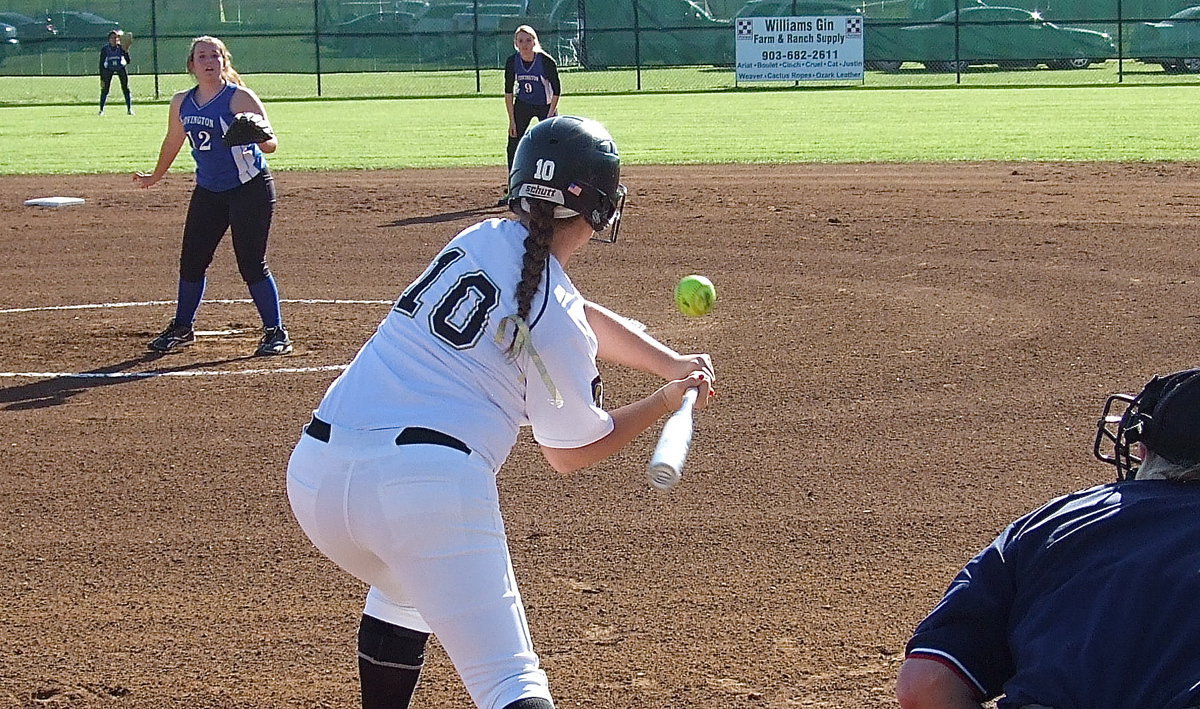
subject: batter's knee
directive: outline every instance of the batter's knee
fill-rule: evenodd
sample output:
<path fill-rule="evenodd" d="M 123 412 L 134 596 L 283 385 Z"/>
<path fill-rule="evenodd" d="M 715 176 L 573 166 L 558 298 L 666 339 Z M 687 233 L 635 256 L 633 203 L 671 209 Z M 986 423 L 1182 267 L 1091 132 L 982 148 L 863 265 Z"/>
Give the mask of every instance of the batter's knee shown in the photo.
<path fill-rule="evenodd" d="M 554 709 L 553 703 L 546 699 L 538 697 L 531 697 L 518 700 L 507 705 L 502 709 Z"/>
<path fill-rule="evenodd" d="M 358 636 L 358 654 L 360 658 L 373 664 L 408 669 L 419 669 L 423 666 L 425 649 L 429 634 L 394 625 L 365 614 L 361 620 Z"/>

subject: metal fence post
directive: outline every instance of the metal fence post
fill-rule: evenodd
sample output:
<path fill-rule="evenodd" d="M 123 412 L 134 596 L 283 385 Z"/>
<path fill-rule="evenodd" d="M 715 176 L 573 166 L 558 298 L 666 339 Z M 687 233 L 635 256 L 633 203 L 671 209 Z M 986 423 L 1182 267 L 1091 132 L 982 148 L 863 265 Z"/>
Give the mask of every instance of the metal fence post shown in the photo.
<path fill-rule="evenodd" d="M 587 7 L 586 0 L 578 0 L 577 12 L 578 22 L 577 35 L 579 39 L 578 54 L 578 61 L 583 68 L 589 68 L 588 53 L 588 32 L 586 20 L 586 11 Z"/>
<path fill-rule="evenodd" d="M 640 91 L 642 89 L 640 48 L 640 33 L 639 12 L 638 8 L 639 0 L 630 0 L 632 6 L 634 39 L 634 55 L 636 82 L 636 90 Z"/>
<path fill-rule="evenodd" d="M 472 43 L 472 58 L 475 70 L 476 84 L 476 94 L 481 93 L 481 72 L 478 41 L 479 37 L 479 5 L 478 0 L 473 0 L 473 20 Z"/>
<path fill-rule="evenodd" d="M 961 21 L 960 10 L 960 0 L 955 0 L 955 16 L 954 31 L 955 35 L 954 42 L 955 49 L 954 51 L 955 59 L 954 63 L 956 76 L 956 84 L 961 84 L 962 74 L 960 36 Z"/>
<path fill-rule="evenodd" d="M 322 75 L 321 66 L 320 33 L 319 0 L 313 0 L 313 34 L 315 50 L 316 88 L 318 97 L 322 97 Z"/>
<path fill-rule="evenodd" d="M 1123 37 L 1123 11 L 1122 0 L 1117 0 L 1117 20 L 1118 24 L 1117 33 L 1118 65 L 1118 84 L 1123 83 L 1124 54 Z"/>
<path fill-rule="evenodd" d="M 152 58 L 152 69 L 154 76 L 154 92 L 155 100 L 161 99 L 160 86 L 160 75 L 158 53 L 157 13 L 156 12 L 157 4 L 156 0 L 151 0 L 151 36 Z"/>

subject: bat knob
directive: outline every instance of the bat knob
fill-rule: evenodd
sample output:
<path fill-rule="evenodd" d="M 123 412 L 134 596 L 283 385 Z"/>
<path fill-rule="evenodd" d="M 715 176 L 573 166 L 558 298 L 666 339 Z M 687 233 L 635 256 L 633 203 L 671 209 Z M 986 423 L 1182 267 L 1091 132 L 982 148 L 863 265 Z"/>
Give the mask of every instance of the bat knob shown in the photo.
<path fill-rule="evenodd" d="M 661 491 L 671 490 L 681 479 L 681 472 L 668 465 L 662 464 L 649 466 L 647 479 L 650 485 L 654 488 Z"/>

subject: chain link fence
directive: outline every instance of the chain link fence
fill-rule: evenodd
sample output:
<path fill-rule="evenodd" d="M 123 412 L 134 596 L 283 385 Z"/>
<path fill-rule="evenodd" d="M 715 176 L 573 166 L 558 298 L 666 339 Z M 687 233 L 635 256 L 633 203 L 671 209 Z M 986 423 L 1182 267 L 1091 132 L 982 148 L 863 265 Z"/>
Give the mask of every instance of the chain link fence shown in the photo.
<path fill-rule="evenodd" d="M 191 40 L 199 35 L 217 35 L 228 44 L 240 73 L 253 75 L 255 91 L 268 98 L 500 95 L 515 28 L 528 24 L 538 31 L 544 48 L 558 61 L 567 94 L 648 91 L 707 91 L 738 88 L 734 67 L 734 24 L 737 17 L 864 15 L 866 84 L 881 86 L 931 86 L 949 84 L 1085 85 L 1122 82 L 1177 83 L 1200 75 L 1200 0 L 1016 0 L 999 8 L 974 0 L 87 0 L 86 10 L 71 0 L 11 0 L 0 14 L 0 105 L 94 102 L 99 49 L 116 27 L 135 35 L 130 71 L 137 100 L 161 100 L 193 84 L 184 67 Z"/>

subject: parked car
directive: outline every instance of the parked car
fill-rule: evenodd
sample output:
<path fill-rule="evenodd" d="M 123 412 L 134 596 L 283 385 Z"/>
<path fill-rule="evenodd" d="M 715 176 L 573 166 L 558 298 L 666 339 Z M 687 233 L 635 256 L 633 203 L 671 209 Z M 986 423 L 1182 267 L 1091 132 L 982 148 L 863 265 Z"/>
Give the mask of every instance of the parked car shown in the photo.
<path fill-rule="evenodd" d="M 58 30 L 58 44 L 64 43 L 74 47 L 96 47 L 97 49 L 106 42 L 109 31 L 120 30 L 120 23 L 86 11 L 60 11 L 51 13 L 50 17 Z"/>
<path fill-rule="evenodd" d="M 46 17 L 38 19 L 15 12 L 0 12 L 0 21 L 15 27 L 19 43 L 28 48 L 39 43 L 56 39 L 58 30 L 51 19 Z"/>
<path fill-rule="evenodd" d="M 471 67 L 477 58 L 483 64 L 500 66 L 513 51 L 513 31 L 522 24 L 541 25 L 540 19 L 522 12 L 522 6 L 516 3 L 494 2 L 445 2 L 431 5 L 428 11 L 419 18 L 414 28 L 419 36 L 423 60 L 450 66 Z M 539 31 L 547 31 L 540 26 Z"/>
<path fill-rule="evenodd" d="M 412 32 L 416 19 L 414 14 L 401 11 L 386 11 L 363 15 L 337 25 L 322 38 L 341 56 L 360 57 L 399 58 L 399 54 L 411 60 L 417 56 L 413 41 L 409 38 L 401 38 L 400 34 Z"/>
<path fill-rule="evenodd" d="M 1129 56 L 1141 62 L 1158 64 L 1169 73 L 1200 73 L 1200 6 L 1192 6 L 1182 10 L 1161 21 L 1142 23 L 1131 28 L 1129 34 Z"/>
<path fill-rule="evenodd" d="M 636 58 L 643 65 L 729 65 L 733 63 L 734 34 L 732 21 L 716 19 L 695 0 L 636 0 L 639 32 L 635 41 L 633 3 L 596 3 L 588 6 L 582 22 L 578 14 L 579 0 L 559 0 L 550 11 L 549 27 L 578 27 L 574 50 L 580 64 L 589 69 L 612 67 L 633 66 Z"/>
<path fill-rule="evenodd" d="M 480 4 L 479 14 L 467 13 L 459 13 L 454 16 L 455 37 L 458 41 L 457 55 L 461 61 L 473 61 L 476 53 L 481 64 L 502 67 L 507 59 L 514 51 L 513 34 L 518 26 L 537 22 L 527 15 L 521 14 L 521 6 L 516 4 L 498 4 L 488 5 Z M 472 47 L 471 33 L 478 32 L 479 36 Z M 556 56 L 556 60 L 562 60 L 561 56 Z"/>
<path fill-rule="evenodd" d="M 426 0 L 395 0 L 392 8 L 394 11 L 411 13 L 415 16 L 419 16 L 429 9 L 431 3 Z"/>
<path fill-rule="evenodd" d="M 455 15 L 474 12 L 476 6 L 470 2 L 442 2 L 431 4 L 414 25 L 414 30 L 423 33 L 437 33 L 454 31 Z"/>
<path fill-rule="evenodd" d="M 473 32 L 477 30 L 481 33 L 490 32 L 497 32 L 503 28 L 507 31 L 509 36 L 504 39 L 507 46 L 506 56 L 513 51 L 511 33 L 521 24 L 527 24 L 527 18 L 522 14 L 520 5 L 513 3 L 504 3 L 488 4 L 480 3 L 478 7 L 478 14 L 472 11 L 456 13 L 452 19 L 452 29 L 456 32 Z"/>
<path fill-rule="evenodd" d="M 10 24 L 0 22 L 0 64 L 8 56 L 19 50 L 20 46 L 17 33 L 17 28 Z"/>
<path fill-rule="evenodd" d="M 868 62 L 876 66 L 885 61 L 887 69 L 896 69 L 904 61 L 921 62 L 929 71 L 964 71 L 971 65 L 998 64 L 1009 66 L 1036 66 L 1042 64 L 1055 69 L 1081 69 L 1116 56 L 1115 43 L 1107 33 L 1081 28 L 1061 26 L 1043 19 L 1038 13 L 1013 7 L 975 6 L 948 13 L 928 23 L 904 26 L 883 25 L 868 23 L 864 37 Z"/>

